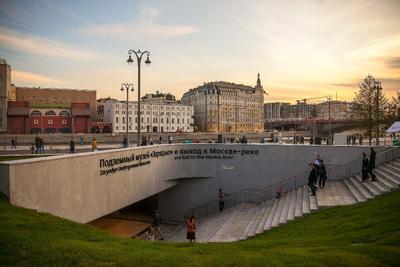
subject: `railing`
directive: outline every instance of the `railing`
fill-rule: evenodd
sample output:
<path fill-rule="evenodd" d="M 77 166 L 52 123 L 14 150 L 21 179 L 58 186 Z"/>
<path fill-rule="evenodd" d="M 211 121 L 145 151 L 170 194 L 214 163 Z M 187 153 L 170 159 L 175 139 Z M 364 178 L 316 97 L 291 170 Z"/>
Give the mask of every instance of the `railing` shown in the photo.
<path fill-rule="evenodd" d="M 225 209 L 228 208 L 234 207 L 242 203 L 247 202 L 261 203 L 262 202 L 270 199 L 275 196 L 278 190 L 282 190 L 283 193 L 288 192 L 299 186 L 306 184 L 308 180 L 309 171 L 306 171 L 291 177 L 285 180 L 275 184 L 259 190 L 255 189 L 246 189 L 230 194 L 225 197 L 224 204 Z M 190 215 L 194 215 L 197 219 L 198 218 L 206 217 L 211 214 L 219 212 L 219 200 L 215 199 L 192 209 L 185 214 L 185 218 Z"/>
<path fill-rule="evenodd" d="M 283 191 L 281 192 L 288 192 L 298 187 L 308 183 L 309 170 L 308 170 L 277 183 L 262 189 L 246 189 L 230 194 L 225 197 L 224 206 L 226 208 L 234 207 L 242 203 L 247 202 L 261 203 L 275 197 L 278 189 Z M 333 179 L 338 180 L 342 179 L 361 172 L 361 159 L 356 159 L 343 165 L 330 164 L 326 166 L 328 177 L 326 183 L 331 185 Z M 219 202 L 218 198 L 213 200 L 192 209 L 184 215 L 186 219 L 189 215 L 193 215 L 197 218 L 207 217 L 208 215 L 216 213 L 219 211 Z M 400 157 L 400 147 L 394 147 L 379 153 L 377 153 L 375 163 L 378 165 L 388 162 Z"/>

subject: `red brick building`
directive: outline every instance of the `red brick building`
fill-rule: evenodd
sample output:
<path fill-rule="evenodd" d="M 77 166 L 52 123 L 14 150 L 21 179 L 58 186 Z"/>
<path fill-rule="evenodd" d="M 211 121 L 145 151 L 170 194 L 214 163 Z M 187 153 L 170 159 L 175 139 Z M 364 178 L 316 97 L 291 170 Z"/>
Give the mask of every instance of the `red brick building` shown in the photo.
<path fill-rule="evenodd" d="M 28 101 L 10 101 L 8 104 L 8 132 L 13 134 L 36 133 L 88 133 L 90 124 L 90 103 L 71 103 L 70 108 L 37 108 L 31 107 Z"/>

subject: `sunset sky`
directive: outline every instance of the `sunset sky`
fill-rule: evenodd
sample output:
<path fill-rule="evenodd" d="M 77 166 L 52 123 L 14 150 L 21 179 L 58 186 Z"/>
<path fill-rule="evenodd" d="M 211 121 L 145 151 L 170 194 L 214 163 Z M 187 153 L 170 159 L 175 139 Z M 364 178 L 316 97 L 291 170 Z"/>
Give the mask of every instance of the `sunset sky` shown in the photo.
<path fill-rule="evenodd" d="M 262 83 L 268 94 L 264 101 L 292 101 L 306 97 L 331 95 L 343 100 L 351 100 L 359 82 L 369 74 L 382 81 L 384 92 L 389 96 L 400 90 L 400 1 L 333 0 L 329 1 L 205 1 L 63 1 L 41 0 L 32 1 L 0 0 L 0 58 L 5 58 L 13 69 L 12 82 L 17 85 L 87 89 L 97 90 L 97 97 L 109 96 L 123 100 L 124 94 L 119 91 L 121 81 L 137 83 L 137 67 L 126 63 L 128 49 L 150 50 L 152 65 L 142 67 L 142 94 L 157 91 L 170 92 L 180 98 L 184 92 L 205 82 L 221 80 L 255 86 L 257 73 L 260 72 Z"/>

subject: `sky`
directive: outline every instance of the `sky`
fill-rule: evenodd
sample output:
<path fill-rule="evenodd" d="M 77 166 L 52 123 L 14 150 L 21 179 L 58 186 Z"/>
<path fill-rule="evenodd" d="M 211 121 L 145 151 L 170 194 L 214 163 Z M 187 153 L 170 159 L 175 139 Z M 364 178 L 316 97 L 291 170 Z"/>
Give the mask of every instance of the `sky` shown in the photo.
<path fill-rule="evenodd" d="M 179 98 L 188 90 L 207 82 L 221 80 L 255 86 L 258 71 L 266 93 L 265 102 L 281 101 L 293 102 L 297 99 L 331 95 L 341 100 L 352 100 L 360 82 L 369 74 L 382 82 L 383 92 L 390 97 L 400 90 L 400 0 L 352 0 L 258 1 L 254 0 L 150 1 L 106 1 L 0 0 L 0 58 L 5 58 L 12 68 L 12 82 L 18 86 L 33 86 L 97 90 L 97 97 L 111 97 L 123 100 L 126 95 L 119 90 L 121 82 L 134 83 L 137 89 L 137 64 L 127 65 L 128 49 L 150 50 L 151 65 L 142 64 L 142 94 L 158 91 L 173 93 Z M 137 91 L 130 98 L 137 100 Z"/>

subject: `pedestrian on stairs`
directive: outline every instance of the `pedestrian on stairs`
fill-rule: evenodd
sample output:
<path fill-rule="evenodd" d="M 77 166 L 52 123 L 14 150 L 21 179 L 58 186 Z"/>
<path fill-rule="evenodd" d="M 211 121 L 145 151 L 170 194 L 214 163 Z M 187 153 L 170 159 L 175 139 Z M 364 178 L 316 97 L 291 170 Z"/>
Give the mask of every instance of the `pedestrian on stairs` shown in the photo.
<path fill-rule="evenodd" d="M 375 181 L 376 179 L 376 175 L 372 172 L 375 167 L 375 163 L 376 153 L 374 150 L 375 149 L 371 147 L 370 150 L 369 167 L 369 173 L 372 179 L 372 181 Z"/>
<path fill-rule="evenodd" d="M 369 162 L 369 160 L 365 152 L 363 152 L 362 167 L 362 182 L 363 182 L 367 181 L 369 177 L 368 175 L 370 167 Z"/>
<path fill-rule="evenodd" d="M 316 184 L 317 180 L 317 171 L 315 163 L 311 163 L 308 165 L 312 168 L 311 169 L 308 179 L 308 186 L 309 186 L 312 193 L 312 196 L 315 196 L 316 194 L 316 188 L 317 188 L 315 184 Z"/>
<path fill-rule="evenodd" d="M 222 191 L 222 187 L 221 189 L 220 187 L 218 195 L 219 205 L 219 210 L 221 213 L 224 209 L 224 205 L 225 197 L 228 195 Z"/>
<path fill-rule="evenodd" d="M 326 180 L 327 180 L 327 175 L 326 168 L 322 159 L 320 160 L 320 164 L 318 168 L 319 183 L 318 183 L 320 188 L 324 188 Z"/>
<path fill-rule="evenodd" d="M 187 232 L 187 238 L 189 241 L 190 242 L 195 242 L 195 236 L 196 228 L 195 219 L 193 215 L 189 217 L 186 222 Z"/>

